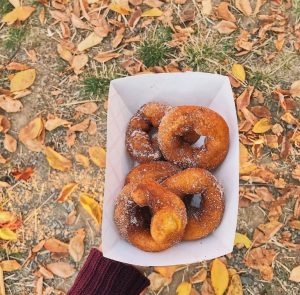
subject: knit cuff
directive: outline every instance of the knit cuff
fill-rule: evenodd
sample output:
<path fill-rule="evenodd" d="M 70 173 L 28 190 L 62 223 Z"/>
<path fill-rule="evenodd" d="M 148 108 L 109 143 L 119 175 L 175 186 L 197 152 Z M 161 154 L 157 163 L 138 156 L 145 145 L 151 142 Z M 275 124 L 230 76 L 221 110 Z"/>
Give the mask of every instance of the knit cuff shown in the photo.
<path fill-rule="evenodd" d="M 99 250 L 93 248 L 78 275 L 72 287 L 67 294 L 72 295 L 136 295 L 140 294 L 150 283 L 149 280 L 136 269 L 130 265 L 125 264 L 105 258 Z"/>

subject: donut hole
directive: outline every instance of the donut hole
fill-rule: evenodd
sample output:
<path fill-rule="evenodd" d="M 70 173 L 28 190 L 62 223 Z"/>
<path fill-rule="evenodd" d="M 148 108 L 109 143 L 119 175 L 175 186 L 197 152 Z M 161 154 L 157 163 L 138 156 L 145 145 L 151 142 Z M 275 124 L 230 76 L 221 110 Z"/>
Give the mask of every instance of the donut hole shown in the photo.
<path fill-rule="evenodd" d="M 188 195 L 184 198 L 184 202 L 187 207 L 201 208 L 201 204 L 202 198 L 203 197 L 202 193 L 199 193 L 197 194 L 192 195 Z"/>
<path fill-rule="evenodd" d="M 201 135 L 197 141 L 193 144 L 192 143 L 192 147 L 202 147 L 204 145 L 206 138 L 206 136 L 202 135 Z"/>

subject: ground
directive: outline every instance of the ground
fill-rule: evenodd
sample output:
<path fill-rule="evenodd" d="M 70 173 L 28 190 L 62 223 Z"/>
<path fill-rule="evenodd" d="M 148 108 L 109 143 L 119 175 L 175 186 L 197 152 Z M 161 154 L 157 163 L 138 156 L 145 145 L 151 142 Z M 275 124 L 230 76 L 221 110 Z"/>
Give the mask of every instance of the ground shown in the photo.
<path fill-rule="evenodd" d="M 105 148 L 107 102 L 109 81 L 115 78 L 147 72 L 166 72 L 192 70 L 228 75 L 234 73 L 233 64 L 240 64 L 247 74 L 245 79 L 236 74 L 240 81 L 232 77 L 232 83 L 235 99 L 248 87 L 253 86 L 255 90 L 248 102 L 238 112 L 241 145 L 246 151 L 246 159 L 241 160 L 240 199 L 237 232 L 246 235 L 253 243 L 250 249 L 237 245 L 231 254 L 221 259 L 228 267 L 236 269 L 241 280 L 244 294 L 300 294 L 299 284 L 289 279 L 291 270 L 300 264 L 299 205 L 299 130 L 299 84 L 294 83 L 300 79 L 300 42 L 299 38 L 300 4 L 299 0 L 285 1 L 250 1 L 253 13 L 247 16 L 247 9 L 238 9 L 237 1 L 228 1 L 230 10 L 236 18 L 231 24 L 237 27 L 231 32 L 219 30 L 214 26 L 223 19 L 217 9 L 221 1 L 212 1 L 213 10 L 208 5 L 211 1 L 143 1 L 130 1 L 130 12 L 127 1 L 117 1 L 129 15 L 122 15 L 108 8 L 110 1 L 42 1 L 22 2 L 36 9 L 26 20 L 7 25 L 4 21 L 0 26 L 0 97 L 11 96 L 9 76 L 21 70 L 7 67 L 12 62 L 18 62 L 36 70 L 36 78 L 28 95 L 19 99 L 24 106 L 20 111 L 10 112 L 0 107 L 0 115 L 7 117 L 12 122 L 8 134 L 18 140 L 17 150 L 11 154 L 4 146 L 4 132 L 0 133 L 0 155 L 9 161 L 0 164 L 0 181 L 8 186 L 0 189 L 0 210 L 12 212 L 23 222 L 16 230 L 17 240 L 0 240 L 0 260 L 16 260 L 23 267 L 11 272 L 4 271 L 5 294 L 38 294 L 35 285 L 38 277 L 44 277 L 43 284 L 44 294 L 62 294 L 68 290 L 91 247 L 99 247 L 101 240 L 100 228 L 78 202 L 80 193 L 86 192 L 101 205 L 103 201 L 104 181 L 104 168 L 91 162 L 87 169 L 74 159 L 78 152 L 88 157 L 89 147 L 96 146 Z M 97 134 L 90 134 L 86 130 L 76 133 L 75 143 L 70 145 L 66 137 L 68 128 L 62 126 L 52 131 L 46 130 L 43 146 L 50 147 L 72 161 L 72 168 L 64 172 L 51 168 L 43 151 L 37 152 L 31 150 L 19 140 L 20 129 L 39 116 L 46 122 L 51 115 L 65 119 L 73 125 L 88 119 L 97 123 Z M 84 257 L 77 263 L 66 253 L 54 253 L 43 248 L 31 257 L 32 248 L 41 241 L 53 238 L 68 243 L 79 228 L 85 228 Z M 152 279 L 158 286 L 149 288 L 144 294 L 176 294 L 176 289 L 181 282 L 188 281 L 200 269 L 206 269 L 210 278 L 211 261 L 178 267 L 170 283 L 165 286 Z M 256 267 L 260 262 L 246 263 L 245 258 L 255 247 L 276 251 L 276 256 L 270 264 L 274 274 L 272 279 L 263 278 Z M 40 266 L 57 261 L 69 262 L 76 270 L 73 275 L 65 279 L 59 276 L 49 279 L 37 272 Z M 74 48 L 97 27 L 102 29 L 102 42 L 80 52 Z M 134 25 L 127 23 L 138 6 L 144 11 L 157 6 L 164 16 L 144 16 Z M 62 187 L 71 182 L 80 184 L 68 200 L 62 203 L 56 202 Z M 88 29 L 79 29 L 75 22 L 70 22 L 70 12 L 76 10 L 76 4 L 80 6 L 79 14 Z M 86 114 L 74 109 L 85 102 L 95 102 L 99 108 L 94 112 Z M 267 118 L 271 127 L 262 133 L 253 132 L 253 127 L 262 118 Z M 210 280 L 205 279 L 198 283 L 193 283 L 194 294 L 214 294 L 204 289 L 205 283 L 210 284 Z M 99 53 L 108 51 L 117 53 L 116 58 L 103 62 L 94 58 Z M 33 172 L 29 179 L 16 179 L 14 174 L 32 166 Z M 0 11 L 1 17 L 14 8 L 7 0 L 0 0 Z M 75 209 L 77 218 L 71 225 L 66 225 L 66 218 Z M 76 55 L 88 59 L 80 67 L 73 61 Z M 256 2 L 266 2 L 257 14 L 253 14 Z M 160 272 L 150 267 L 141 269 L 147 275 Z M 83 11 L 81 2 L 92 17 L 88 22 Z M 241 38 L 242 29 L 250 34 L 245 40 Z M 294 119 L 281 119 L 285 113 L 292 114 Z M 259 226 L 269 224 L 272 230 L 265 231 Z M 99 15 L 104 16 L 105 23 L 98 24 Z M 266 240 L 261 239 L 255 231 L 262 232 Z M 69 58 L 58 50 L 58 43 L 62 48 Z M 283 128 L 281 132 L 276 132 L 277 123 Z M 280 223 L 276 230 L 271 226 Z M 270 144 L 271 139 L 276 142 L 275 146 Z M 41 11 L 46 12 L 43 20 Z M 108 31 L 105 24 L 111 26 Z"/>

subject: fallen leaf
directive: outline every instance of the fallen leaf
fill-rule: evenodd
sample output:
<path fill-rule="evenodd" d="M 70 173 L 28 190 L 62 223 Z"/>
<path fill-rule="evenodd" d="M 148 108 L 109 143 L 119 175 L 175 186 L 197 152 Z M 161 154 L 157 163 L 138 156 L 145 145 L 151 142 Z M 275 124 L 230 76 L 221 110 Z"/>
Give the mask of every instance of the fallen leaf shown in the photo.
<path fill-rule="evenodd" d="M 97 202 L 91 197 L 87 194 L 85 193 L 81 193 L 80 196 L 80 203 L 83 207 L 93 218 L 98 225 L 101 223 L 102 214 L 101 213 L 101 209 L 99 203 Z"/>
<path fill-rule="evenodd" d="M 11 126 L 11 124 L 8 118 L 2 115 L 0 115 L 0 132 L 7 133 L 9 130 Z"/>
<path fill-rule="evenodd" d="M 92 160 L 97 166 L 101 168 L 105 168 L 106 164 L 105 162 L 106 160 L 106 154 L 105 150 L 101 147 L 97 146 L 91 146 L 88 151 L 90 156 Z"/>
<path fill-rule="evenodd" d="M 84 243 L 85 233 L 84 229 L 79 229 L 78 231 L 77 229 L 76 235 L 70 239 L 69 246 L 69 251 L 70 255 L 73 259 L 75 262 L 79 262 L 82 258 L 84 253 Z"/>
<path fill-rule="evenodd" d="M 61 126 L 68 127 L 71 123 L 69 121 L 56 117 L 51 119 L 48 119 L 45 125 L 46 130 L 51 131 L 52 131 Z"/>
<path fill-rule="evenodd" d="M 243 295 L 243 288 L 242 283 L 240 277 L 236 271 L 235 269 L 230 268 L 228 270 L 230 277 L 230 283 L 226 295 Z"/>
<path fill-rule="evenodd" d="M 260 118 L 271 118 L 272 116 L 271 112 L 270 111 L 267 107 L 263 106 L 255 106 L 251 108 L 251 112 L 255 114 L 254 115 Z"/>
<path fill-rule="evenodd" d="M 112 41 L 112 47 L 115 48 L 119 46 L 122 41 L 124 37 L 125 28 L 123 27 L 122 27 L 116 31 L 116 34 L 113 40 Z"/>
<path fill-rule="evenodd" d="M 153 291 L 156 291 L 162 288 L 162 287 L 167 285 L 171 283 L 171 280 L 166 278 L 159 274 L 155 272 L 152 272 L 149 276 L 148 274 L 148 278 L 150 281 L 150 286 L 148 288 Z"/>
<path fill-rule="evenodd" d="M 0 95 L 0 108 L 1 108 L 5 111 L 9 113 L 13 113 L 20 112 L 20 111 L 23 107 L 22 103 L 20 101 L 12 99 L 9 97 L 1 97 Z"/>
<path fill-rule="evenodd" d="M 83 167 L 88 168 L 90 164 L 89 159 L 85 156 L 81 154 L 77 153 L 75 156 L 76 161 L 82 165 Z"/>
<path fill-rule="evenodd" d="M 153 8 L 157 8 L 162 6 L 163 4 L 164 3 L 158 0 L 144 0 L 143 3 L 144 4 L 149 6 Z"/>
<path fill-rule="evenodd" d="M 263 118 L 261 119 L 256 123 L 252 129 L 253 132 L 256 133 L 264 133 L 271 129 L 272 127 L 272 126 L 267 118 Z"/>
<path fill-rule="evenodd" d="M 201 287 L 201 295 L 216 295 L 211 284 L 211 283 L 210 279 L 206 279 L 203 283 Z"/>
<path fill-rule="evenodd" d="M 87 38 L 80 42 L 77 46 L 78 51 L 83 51 L 90 48 L 95 46 L 99 44 L 100 44 L 103 39 L 104 38 L 98 35 L 94 32 L 92 32 Z"/>
<path fill-rule="evenodd" d="M 34 7 L 28 6 L 19 6 L 21 7 L 16 7 L 15 9 L 8 13 L 3 16 L 2 21 L 3 22 L 8 23 L 9 25 L 14 23 L 16 20 L 22 21 L 26 20 L 33 12 L 35 9 Z"/>
<path fill-rule="evenodd" d="M 46 240 L 43 246 L 44 246 L 44 248 L 52 253 L 68 253 L 68 244 L 54 238 L 49 238 L 51 239 Z"/>
<path fill-rule="evenodd" d="M 51 272 L 47 269 L 41 265 L 39 265 L 39 269 L 38 272 L 46 279 L 53 279 L 54 277 L 53 273 Z"/>
<path fill-rule="evenodd" d="M 65 185 L 62 189 L 58 197 L 57 201 L 60 202 L 64 202 L 69 199 L 69 198 L 74 191 L 75 191 L 78 186 L 78 184 L 76 183 L 70 183 L 66 185 Z"/>
<path fill-rule="evenodd" d="M 22 71 L 26 70 L 30 68 L 28 65 L 22 63 L 14 62 L 10 62 L 6 67 L 6 69 L 10 71 L 14 70 L 18 71 Z"/>
<path fill-rule="evenodd" d="M 32 248 L 32 252 L 35 253 L 39 252 L 43 247 L 45 243 L 45 240 L 41 240 L 39 243 Z"/>
<path fill-rule="evenodd" d="M 36 295 L 43 295 L 43 282 L 44 278 L 45 277 L 41 276 L 37 278 L 36 278 L 35 282 L 35 286 L 34 293 Z"/>
<path fill-rule="evenodd" d="M 257 0 L 256 3 L 255 9 L 253 13 L 255 15 L 258 13 L 263 5 L 264 4 L 265 4 L 267 0 Z"/>
<path fill-rule="evenodd" d="M 69 132 L 73 133 L 74 132 L 82 132 L 86 130 L 89 126 L 90 122 L 90 119 L 88 118 L 79 123 L 74 125 L 69 128 Z"/>
<path fill-rule="evenodd" d="M 227 268 L 225 264 L 219 259 L 214 259 L 212 263 L 211 274 L 211 279 L 213 288 L 216 294 L 217 295 L 223 295 L 228 286 L 229 282 L 229 276 Z"/>
<path fill-rule="evenodd" d="M 0 164 L 5 164 L 11 159 L 7 158 L 4 158 L 0 153 Z"/>
<path fill-rule="evenodd" d="M 129 15 L 130 11 L 131 11 L 130 9 L 126 7 L 122 7 L 122 6 L 118 4 L 112 3 L 109 7 L 109 9 L 123 15 Z"/>
<path fill-rule="evenodd" d="M 204 268 L 202 268 L 190 278 L 190 283 L 195 284 L 199 283 L 203 283 L 206 280 L 207 276 L 207 270 Z"/>
<path fill-rule="evenodd" d="M 72 162 L 71 161 L 60 154 L 56 152 L 56 151 L 49 147 L 46 147 L 45 152 L 46 157 L 49 164 L 52 168 L 62 171 L 66 171 L 70 170 L 72 166 Z"/>
<path fill-rule="evenodd" d="M 89 28 L 88 24 L 87 24 L 84 22 L 77 16 L 73 13 L 71 13 L 71 21 L 74 27 L 80 29 L 88 30 Z"/>
<path fill-rule="evenodd" d="M 291 281 L 298 282 L 299 284 L 300 280 L 300 265 L 292 269 L 291 274 L 290 272 L 289 280 Z"/>
<path fill-rule="evenodd" d="M 46 9 L 42 8 L 38 16 L 40 22 L 43 26 L 45 23 L 45 19 L 46 21 L 45 16 L 45 10 Z"/>
<path fill-rule="evenodd" d="M 17 236 L 16 233 L 15 233 L 11 230 L 7 228 L 0 228 L 0 239 L 5 240 L 17 240 Z"/>
<path fill-rule="evenodd" d="M 268 242 L 281 228 L 283 225 L 283 224 L 275 220 L 265 224 L 260 224 L 255 230 L 253 236 L 254 245 L 255 247 Z"/>
<path fill-rule="evenodd" d="M 17 142 L 15 138 L 8 134 L 5 134 L 4 141 L 3 140 L 4 147 L 6 150 L 12 153 L 14 153 L 16 151 L 17 147 Z"/>
<path fill-rule="evenodd" d="M 32 176 L 34 171 L 33 167 L 27 167 L 24 169 L 20 169 L 22 170 L 17 169 L 12 171 L 12 174 L 16 180 L 22 180 L 26 181 L 30 179 Z"/>
<path fill-rule="evenodd" d="M 80 74 L 81 73 L 81 69 L 87 64 L 88 60 L 88 55 L 86 54 L 82 54 L 74 56 L 71 62 L 71 66 L 76 74 Z"/>
<path fill-rule="evenodd" d="M 88 134 L 91 135 L 95 135 L 97 132 L 97 125 L 95 121 L 94 120 L 90 120 L 90 124 L 87 130 Z"/>
<path fill-rule="evenodd" d="M 243 65 L 239 64 L 235 64 L 237 63 L 233 64 L 232 69 L 232 73 L 234 77 L 243 82 L 245 81 L 246 77 L 245 69 L 244 69 Z M 252 86 L 252 92 L 254 88 Z M 250 85 L 248 88 L 251 87 Z"/>
<path fill-rule="evenodd" d="M 296 80 L 298 81 L 293 82 L 290 89 L 291 93 L 292 96 L 295 97 L 300 97 L 300 80 Z"/>
<path fill-rule="evenodd" d="M 10 88 L 11 92 L 20 91 L 25 89 L 29 87 L 34 83 L 36 76 L 36 70 L 34 69 L 30 69 L 22 71 L 16 73 L 13 77 L 10 82 Z"/>
<path fill-rule="evenodd" d="M 237 111 L 249 106 L 250 103 L 250 99 L 253 92 L 254 88 L 253 86 L 248 86 L 236 100 Z"/>
<path fill-rule="evenodd" d="M 71 64 L 72 62 L 73 56 L 71 52 L 66 48 L 60 44 L 57 44 L 57 51 L 60 57 Z"/>
<path fill-rule="evenodd" d="M 211 14 L 212 10 L 212 1 L 210 0 L 202 0 L 202 12 L 204 16 L 209 16 Z"/>
<path fill-rule="evenodd" d="M 292 177 L 297 180 L 300 181 L 300 164 L 297 164 L 293 170 L 292 173 Z"/>
<path fill-rule="evenodd" d="M 221 2 L 217 8 L 217 11 L 218 17 L 224 20 L 232 22 L 236 22 L 236 19 L 234 15 L 230 12 L 228 6 L 229 8 L 229 3 L 225 2 Z"/>
<path fill-rule="evenodd" d="M 237 29 L 237 26 L 232 22 L 224 20 L 223 20 L 216 25 L 213 27 L 221 34 L 229 35 Z"/>
<path fill-rule="evenodd" d="M 235 244 L 233 245 L 242 244 L 248 249 L 250 248 L 252 243 L 250 239 L 245 235 L 237 232 L 235 235 L 234 243 Z"/>
<path fill-rule="evenodd" d="M 76 271 L 73 266 L 67 263 L 63 262 L 57 262 L 55 263 L 51 263 L 46 265 L 47 269 L 53 273 L 55 275 L 62 278 L 68 278 L 72 276 Z"/>
<path fill-rule="evenodd" d="M 98 109 L 98 107 L 96 103 L 94 102 L 89 102 L 82 104 L 76 107 L 75 110 L 81 113 L 86 114 L 91 114 L 95 113 Z"/>
<path fill-rule="evenodd" d="M 293 220 L 289 222 L 289 226 L 294 229 L 300 230 L 300 220 Z"/>
<path fill-rule="evenodd" d="M 4 279 L 3 272 L 2 268 L 0 266 L 0 294 L 6 295 L 4 294 L 6 294 L 5 291 Z"/>
<path fill-rule="evenodd" d="M 65 222 L 67 225 L 71 225 L 75 223 L 73 222 L 75 222 L 77 217 L 76 215 L 76 211 L 74 210 L 70 212 L 66 218 Z"/>
<path fill-rule="evenodd" d="M 21 265 L 15 260 L 3 260 L 0 262 L 0 266 L 4 272 L 9 272 L 17 270 L 21 268 Z"/>
<path fill-rule="evenodd" d="M 298 125 L 299 123 L 298 119 L 293 116 L 290 112 L 287 112 L 283 115 L 282 115 L 280 119 L 284 121 L 289 124 L 294 125 Z"/>
<path fill-rule="evenodd" d="M 121 55 L 120 53 L 112 52 L 99 52 L 95 57 L 94 55 L 94 59 L 98 61 L 98 62 L 102 62 L 104 63 L 112 59 L 120 57 Z"/>
<path fill-rule="evenodd" d="M 173 275 L 176 271 L 178 268 L 178 266 L 174 265 L 172 266 L 167 266 L 159 267 L 161 266 L 154 267 L 154 271 L 158 272 L 159 273 L 166 278 L 172 280 Z"/>
<path fill-rule="evenodd" d="M 18 7 L 22 6 L 20 5 L 20 1 L 18 0 L 8 0 L 15 8 Z"/>
<path fill-rule="evenodd" d="M 252 10 L 249 0 L 235 0 L 235 4 L 236 8 L 240 10 L 245 16 L 250 16 L 252 14 Z"/>
<path fill-rule="evenodd" d="M 156 8 L 152 8 L 152 9 L 147 10 L 143 12 L 141 16 L 144 17 L 158 17 L 162 15 L 163 13 L 160 9 Z"/>
<path fill-rule="evenodd" d="M 176 289 L 176 294 L 179 295 L 190 295 L 192 287 L 192 285 L 188 282 L 183 282 L 181 283 L 180 283 Z"/>

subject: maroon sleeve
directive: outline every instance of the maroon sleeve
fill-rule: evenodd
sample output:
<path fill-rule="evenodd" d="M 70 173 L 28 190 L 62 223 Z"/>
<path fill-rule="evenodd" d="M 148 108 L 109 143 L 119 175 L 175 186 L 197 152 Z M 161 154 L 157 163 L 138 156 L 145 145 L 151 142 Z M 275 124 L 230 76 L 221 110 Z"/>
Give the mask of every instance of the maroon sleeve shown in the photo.
<path fill-rule="evenodd" d="M 99 250 L 93 248 L 78 275 L 73 285 L 67 294 L 70 295 L 138 295 L 150 284 L 149 280 L 141 273 L 137 269 L 132 266 L 105 258 Z"/>

